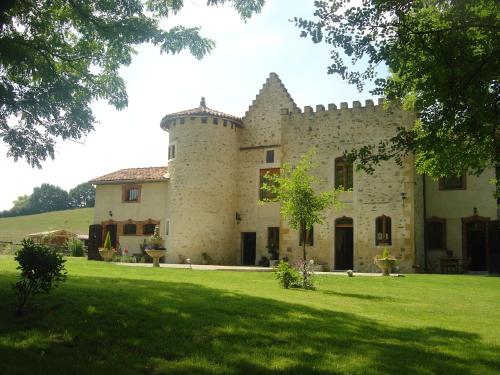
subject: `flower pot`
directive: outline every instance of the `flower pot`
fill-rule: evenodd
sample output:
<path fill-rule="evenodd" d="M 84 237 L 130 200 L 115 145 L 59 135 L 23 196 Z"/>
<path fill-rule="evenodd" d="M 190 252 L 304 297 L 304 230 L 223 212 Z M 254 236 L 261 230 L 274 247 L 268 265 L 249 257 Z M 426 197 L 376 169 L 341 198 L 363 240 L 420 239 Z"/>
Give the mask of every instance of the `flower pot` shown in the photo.
<path fill-rule="evenodd" d="M 396 259 L 392 258 L 384 258 L 380 259 L 375 259 L 375 263 L 380 270 L 382 271 L 382 275 L 385 276 L 389 276 L 392 268 L 396 262 Z"/>
<path fill-rule="evenodd" d="M 113 248 L 109 249 L 105 248 L 99 248 L 98 250 L 100 255 L 103 259 L 104 261 L 109 262 L 111 261 L 113 256 L 115 253 L 115 249 Z"/>
<path fill-rule="evenodd" d="M 167 251 L 166 250 L 148 249 L 150 250 L 145 250 L 145 251 L 149 256 L 153 258 L 153 267 L 159 267 L 159 258 L 163 257 L 165 256 Z"/>

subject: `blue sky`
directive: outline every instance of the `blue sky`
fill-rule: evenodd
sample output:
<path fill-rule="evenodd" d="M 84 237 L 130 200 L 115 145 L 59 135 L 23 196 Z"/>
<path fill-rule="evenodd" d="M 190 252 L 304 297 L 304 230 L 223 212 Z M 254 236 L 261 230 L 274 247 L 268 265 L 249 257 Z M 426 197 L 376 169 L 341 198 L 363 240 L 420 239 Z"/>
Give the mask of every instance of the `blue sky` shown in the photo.
<path fill-rule="evenodd" d="M 168 136 L 158 125 L 165 114 L 198 106 L 201 97 L 205 95 L 208 107 L 242 117 L 270 73 L 274 71 L 278 74 L 299 107 L 358 100 L 373 99 L 367 90 L 361 93 L 338 77 L 327 74 L 327 67 L 330 63 L 330 47 L 324 44 L 314 45 L 310 40 L 299 37 L 299 31 L 290 20 L 295 16 L 312 17 L 314 11 L 313 0 L 268 0 L 262 13 L 244 23 L 232 8 L 227 6 L 206 8 L 206 0 L 186 0 L 184 9 L 179 15 L 164 22 L 167 27 L 179 24 L 190 26 L 201 26 L 203 35 L 216 40 L 217 46 L 213 52 L 200 61 L 185 52 L 177 55 L 163 55 L 153 46 L 140 46 L 131 65 L 122 69 L 122 75 L 126 81 L 129 98 L 129 107 L 121 112 L 103 102 L 93 104 L 94 113 L 99 122 L 94 131 L 79 143 L 71 142 L 58 142 L 55 159 L 44 163 L 42 170 L 33 169 L 23 160 L 16 162 L 4 157 L 0 158 L 0 169 L 7 182 L 1 185 L 0 210 L 9 209 L 17 196 L 31 193 L 33 188 L 43 183 L 50 183 L 68 190 L 80 183 L 121 168 L 157 166 L 166 165 Z M 6 147 L 0 143 L 0 155 L 6 155 Z"/>

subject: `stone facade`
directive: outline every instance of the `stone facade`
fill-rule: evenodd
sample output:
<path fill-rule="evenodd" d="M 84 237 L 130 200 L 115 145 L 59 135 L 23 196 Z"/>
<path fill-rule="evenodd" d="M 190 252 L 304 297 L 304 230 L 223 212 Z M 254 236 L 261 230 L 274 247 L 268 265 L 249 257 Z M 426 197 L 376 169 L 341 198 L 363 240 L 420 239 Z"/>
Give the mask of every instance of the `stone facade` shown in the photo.
<path fill-rule="evenodd" d="M 258 204 L 260 179 L 264 170 L 280 168 L 283 163 L 296 164 L 300 158 L 312 148 L 316 150 L 317 173 L 323 182 L 318 189 L 326 190 L 335 186 L 335 168 L 344 151 L 391 137 L 399 126 L 411 127 L 415 119 L 414 114 L 400 110 L 384 110 L 381 102 L 374 104 L 371 100 L 361 103 L 308 107 L 299 109 L 276 74 L 272 73 L 242 119 L 209 109 L 203 99 L 198 108 L 166 115 L 160 126 L 169 132 L 168 171 L 163 181 L 142 183 L 141 202 L 122 202 L 120 182 L 97 181 L 95 224 L 109 223 L 109 211 L 114 211 L 113 220 L 121 221 L 150 219 L 158 221 L 168 249 L 167 262 L 179 262 L 188 258 L 197 263 L 203 261 L 203 253 L 207 253 L 214 263 L 227 264 L 258 263 L 262 256 L 269 256 L 267 249 L 271 233 L 279 233 L 279 254 L 293 261 L 302 258 L 298 232 L 280 217 L 279 203 Z M 411 155 L 399 166 L 393 161 L 381 163 L 372 175 L 354 171 L 352 190 L 341 194 L 342 208 L 326 212 L 326 222 L 314 227 L 312 244 L 307 247 L 308 256 L 332 271 L 350 263 L 355 271 L 375 271 L 372 258 L 386 247 L 398 258 L 401 271 L 406 272 L 425 268 L 426 256 L 434 262 L 442 253 L 424 253 L 424 216 L 448 218 L 447 243 L 458 251 L 463 246 L 460 220 L 472 213 L 472 206 L 484 217 L 495 219 L 495 203 L 492 196 L 493 187 L 487 183 L 492 171 L 468 180 L 470 189 L 459 191 L 438 191 L 436 182 L 416 174 Z M 377 245 L 377 220 L 389 220 L 390 243 Z M 129 242 L 134 249 L 138 240 L 120 235 L 120 243 Z M 352 253 L 347 263 L 340 260 L 346 245 Z"/>

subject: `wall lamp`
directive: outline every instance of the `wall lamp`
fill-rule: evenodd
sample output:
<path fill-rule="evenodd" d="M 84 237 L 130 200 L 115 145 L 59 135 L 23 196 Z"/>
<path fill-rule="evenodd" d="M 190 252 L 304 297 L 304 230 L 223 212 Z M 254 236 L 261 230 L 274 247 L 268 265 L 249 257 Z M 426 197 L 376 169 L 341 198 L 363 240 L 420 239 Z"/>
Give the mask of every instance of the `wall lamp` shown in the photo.
<path fill-rule="evenodd" d="M 112 211 L 110 209 L 109 212 L 108 212 L 110 217 L 114 216 L 113 215 Z"/>
<path fill-rule="evenodd" d="M 238 225 L 240 223 L 242 219 L 240 214 L 237 212 L 236 211 L 235 218 Z"/>

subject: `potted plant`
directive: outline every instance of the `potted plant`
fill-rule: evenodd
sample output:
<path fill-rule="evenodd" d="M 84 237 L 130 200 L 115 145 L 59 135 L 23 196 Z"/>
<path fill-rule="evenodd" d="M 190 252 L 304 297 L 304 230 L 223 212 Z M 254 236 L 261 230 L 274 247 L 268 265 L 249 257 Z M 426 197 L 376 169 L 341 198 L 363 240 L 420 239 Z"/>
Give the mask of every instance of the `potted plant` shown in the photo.
<path fill-rule="evenodd" d="M 115 254 L 115 250 L 111 245 L 111 241 L 110 232 L 107 232 L 104 243 L 103 247 L 98 249 L 99 253 L 104 260 L 108 262 L 112 260 L 113 255 Z"/>
<path fill-rule="evenodd" d="M 166 256 L 166 248 L 163 246 L 164 242 L 163 238 L 159 235 L 159 226 L 156 226 L 153 234 L 150 238 L 149 244 L 145 250 L 148 255 L 153 258 L 153 267 L 159 267 L 159 258 Z"/>
<path fill-rule="evenodd" d="M 374 262 L 381 271 L 383 276 L 389 276 L 392 268 L 395 264 L 396 263 L 396 259 L 394 256 L 390 255 L 388 249 L 384 247 L 382 254 L 380 255 L 375 256 Z"/>

